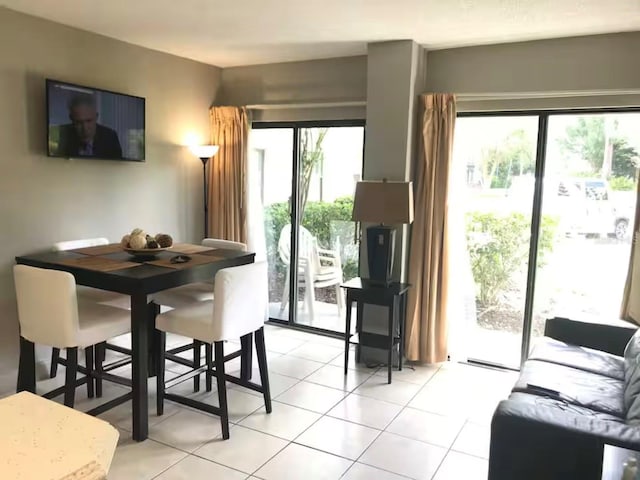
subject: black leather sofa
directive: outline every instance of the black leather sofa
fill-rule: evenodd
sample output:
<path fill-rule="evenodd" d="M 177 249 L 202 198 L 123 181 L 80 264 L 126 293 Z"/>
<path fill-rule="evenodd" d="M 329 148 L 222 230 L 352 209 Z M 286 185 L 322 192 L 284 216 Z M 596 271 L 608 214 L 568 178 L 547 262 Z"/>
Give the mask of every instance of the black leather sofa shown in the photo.
<path fill-rule="evenodd" d="M 640 451 L 640 424 L 628 420 L 625 405 L 625 347 L 637 329 L 623 322 L 618 326 L 581 322 L 563 318 L 554 318 L 546 321 L 544 338 L 537 343 L 524 365 L 509 398 L 499 403 L 492 420 L 489 468 L 489 480 L 600 480 L 604 445 L 607 444 Z"/>

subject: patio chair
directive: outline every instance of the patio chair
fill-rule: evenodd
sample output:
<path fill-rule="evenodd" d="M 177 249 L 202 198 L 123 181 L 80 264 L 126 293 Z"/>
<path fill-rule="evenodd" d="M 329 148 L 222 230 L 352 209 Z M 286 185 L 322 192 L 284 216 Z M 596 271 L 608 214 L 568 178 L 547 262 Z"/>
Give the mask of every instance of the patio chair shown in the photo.
<path fill-rule="evenodd" d="M 323 288 L 334 287 L 336 292 L 338 315 L 341 316 L 344 306 L 344 300 L 340 286 L 343 281 L 343 274 L 338 243 L 334 250 L 327 250 L 319 247 L 317 240 L 305 227 L 299 226 L 298 255 L 298 287 L 305 287 L 305 293 L 303 306 L 306 306 L 311 322 L 313 322 L 315 314 L 315 288 Z M 290 245 L 291 231 L 291 225 L 287 224 L 281 231 L 278 244 L 278 250 L 280 258 L 287 265 L 287 270 L 280 309 L 282 313 L 289 302 L 289 287 L 291 251 Z"/>

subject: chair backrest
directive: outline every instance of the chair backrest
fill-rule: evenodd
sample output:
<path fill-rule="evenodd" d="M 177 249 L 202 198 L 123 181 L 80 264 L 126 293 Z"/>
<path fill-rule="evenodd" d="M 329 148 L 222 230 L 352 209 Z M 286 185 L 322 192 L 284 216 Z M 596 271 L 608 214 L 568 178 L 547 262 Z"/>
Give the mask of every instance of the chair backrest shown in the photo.
<path fill-rule="evenodd" d="M 300 226 L 298 240 L 298 257 L 301 263 L 307 263 L 315 268 L 320 267 L 320 262 L 317 249 L 318 249 L 317 240 L 305 227 Z M 280 258 L 286 265 L 290 265 L 291 247 L 290 243 L 291 235 L 291 225 L 287 224 L 283 228 L 280 235 L 278 245 L 278 250 Z"/>
<path fill-rule="evenodd" d="M 267 318 L 268 298 L 267 262 L 257 262 L 241 266 L 222 269 L 216 274 L 214 284 L 213 333 L 213 341 L 237 339 L 262 327 Z"/>
<path fill-rule="evenodd" d="M 233 250 L 242 251 L 247 251 L 247 246 L 245 243 L 232 241 L 228 240 L 209 238 L 205 238 L 202 242 L 202 246 L 213 248 L 217 248 Z"/>
<path fill-rule="evenodd" d="M 79 329 L 78 310 L 75 279 L 71 273 L 49 269 L 44 269 L 23 265 L 14 265 L 14 276 L 21 336 L 30 341 L 39 344 L 53 347 L 62 348 L 77 346 Z"/>
<path fill-rule="evenodd" d="M 102 238 L 96 238 L 82 239 L 66 241 L 56 243 L 52 246 L 53 251 L 64 251 L 73 249 L 91 247 L 93 246 L 108 245 L 110 241 L 106 238 L 100 237 Z"/>

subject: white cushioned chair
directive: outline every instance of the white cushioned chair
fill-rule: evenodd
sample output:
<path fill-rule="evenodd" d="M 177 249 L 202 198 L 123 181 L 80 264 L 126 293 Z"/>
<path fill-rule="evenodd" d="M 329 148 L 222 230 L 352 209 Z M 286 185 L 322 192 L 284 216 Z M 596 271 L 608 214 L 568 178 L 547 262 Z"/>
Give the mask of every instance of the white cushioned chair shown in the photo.
<path fill-rule="evenodd" d="M 173 308 L 181 308 L 191 306 L 194 302 L 209 301 L 213 300 L 213 279 L 210 281 L 193 283 L 163 291 L 154 294 L 154 302 L 158 305 Z M 180 360 L 175 357 L 177 354 L 193 348 L 193 360 L 189 366 L 196 368 L 200 366 L 201 352 L 201 344 L 197 339 L 193 343 L 182 345 L 172 349 L 166 352 L 169 360 Z M 202 242 L 202 246 L 214 249 L 225 249 L 239 251 L 246 251 L 247 247 L 245 243 L 221 239 L 205 238 Z M 194 393 L 200 390 L 200 376 L 194 377 Z"/>
<path fill-rule="evenodd" d="M 87 383 L 87 378 L 76 380 L 78 370 L 91 378 L 93 371 L 93 362 L 87 361 L 86 368 L 79 367 L 77 360 L 78 347 L 88 349 L 109 339 L 130 332 L 130 315 L 128 311 L 115 307 L 92 302 L 79 302 L 74 276 L 67 272 L 39 268 L 23 265 L 15 265 L 14 273 L 21 341 L 21 349 L 26 348 L 33 349 L 33 343 L 67 350 L 65 386 L 44 396 L 52 398 L 55 392 L 64 393 L 64 404 L 73 408 L 76 386 Z M 19 376 L 23 379 L 24 369 L 34 367 L 23 364 L 24 359 L 21 353 Z M 35 373 L 31 371 L 32 377 L 35 382 Z"/>
<path fill-rule="evenodd" d="M 130 309 L 130 296 L 86 286 L 76 286 L 79 301 L 86 302 L 100 303 L 124 309 Z M 65 251 L 96 246 L 108 245 L 109 241 L 107 238 L 99 237 L 58 242 L 53 245 L 52 251 Z M 59 349 L 53 348 L 50 367 L 50 377 L 53 378 L 57 375 L 57 369 L 60 357 Z M 89 357 L 93 357 L 95 349 L 91 347 L 91 351 L 87 353 Z M 85 353 L 85 362 L 89 361 Z M 124 351 L 120 353 L 129 353 Z"/>
<path fill-rule="evenodd" d="M 200 301 L 213 300 L 213 278 L 211 282 L 201 282 L 189 284 L 159 292 L 153 296 L 156 304 L 173 308 L 179 308 L 188 306 L 194 302 Z M 203 247 L 217 248 L 240 251 L 246 251 L 247 247 L 245 243 L 219 239 L 206 238 L 202 242 Z"/>
<path fill-rule="evenodd" d="M 271 412 L 271 404 L 264 337 L 264 323 L 267 317 L 268 295 L 267 265 L 265 261 L 251 264 L 223 269 L 216 274 L 214 284 L 214 300 L 195 303 L 187 307 L 179 308 L 160 314 L 156 319 L 156 328 L 161 332 L 159 368 L 157 379 L 157 413 L 162 416 L 165 398 L 221 417 L 223 439 L 229 439 L 229 429 L 226 390 L 226 380 L 262 393 L 267 413 Z M 206 344 L 209 353 L 213 347 L 216 356 L 207 355 L 207 364 L 175 378 L 164 384 L 166 332 L 185 336 Z M 225 341 L 241 338 L 254 334 L 261 381 L 261 385 L 225 374 L 225 362 L 236 357 L 238 352 L 224 356 L 223 345 Z M 195 400 L 166 392 L 165 389 L 202 373 L 206 373 L 207 378 L 216 377 L 219 403 L 219 408 Z"/>
<path fill-rule="evenodd" d="M 315 289 L 333 287 L 335 291 L 339 317 L 344 309 L 344 300 L 340 285 L 343 281 L 343 274 L 341 262 L 339 244 L 332 250 L 320 248 L 317 239 L 305 227 L 299 226 L 298 257 L 298 287 L 305 287 L 305 293 L 303 306 L 307 308 L 310 319 L 312 323 L 315 315 Z M 283 226 L 278 243 L 278 251 L 280 258 L 287 268 L 280 309 L 282 313 L 289 301 L 289 290 L 291 259 L 291 224 Z"/>

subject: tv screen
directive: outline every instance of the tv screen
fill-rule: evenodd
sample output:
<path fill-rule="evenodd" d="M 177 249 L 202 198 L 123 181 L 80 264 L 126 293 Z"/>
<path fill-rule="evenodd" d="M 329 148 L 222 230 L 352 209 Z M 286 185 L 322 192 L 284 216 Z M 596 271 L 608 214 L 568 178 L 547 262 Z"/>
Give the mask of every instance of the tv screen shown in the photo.
<path fill-rule="evenodd" d="M 48 79 L 46 83 L 48 136 L 48 155 L 58 157 L 108 159 L 136 161 L 145 161 L 145 99 L 138 97 Z"/>

